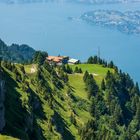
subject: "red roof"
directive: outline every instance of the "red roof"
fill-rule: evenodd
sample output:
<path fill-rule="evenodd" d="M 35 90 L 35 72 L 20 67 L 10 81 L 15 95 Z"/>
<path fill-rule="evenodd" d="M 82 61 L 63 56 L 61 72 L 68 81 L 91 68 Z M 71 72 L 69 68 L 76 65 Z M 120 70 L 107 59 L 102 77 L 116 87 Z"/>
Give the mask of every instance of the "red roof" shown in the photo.
<path fill-rule="evenodd" d="M 62 56 L 48 56 L 47 59 L 48 61 L 52 61 L 58 63 L 62 61 L 64 57 Z"/>

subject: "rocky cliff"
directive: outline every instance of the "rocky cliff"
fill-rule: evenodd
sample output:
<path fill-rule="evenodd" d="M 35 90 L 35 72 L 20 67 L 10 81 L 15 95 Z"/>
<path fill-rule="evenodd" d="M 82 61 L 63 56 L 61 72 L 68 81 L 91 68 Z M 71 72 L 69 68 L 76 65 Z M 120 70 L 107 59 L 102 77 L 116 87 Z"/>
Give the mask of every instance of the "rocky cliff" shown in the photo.
<path fill-rule="evenodd" d="M 2 131 L 5 125 L 5 109 L 4 105 L 5 95 L 4 89 L 5 83 L 4 81 L 0 79 L 0 131 Z"/>

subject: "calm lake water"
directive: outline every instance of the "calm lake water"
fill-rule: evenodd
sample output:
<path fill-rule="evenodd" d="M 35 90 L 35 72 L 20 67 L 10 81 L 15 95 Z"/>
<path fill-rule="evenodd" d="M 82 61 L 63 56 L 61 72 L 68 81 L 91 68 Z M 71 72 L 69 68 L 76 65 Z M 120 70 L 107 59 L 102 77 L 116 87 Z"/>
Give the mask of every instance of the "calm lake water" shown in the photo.
<path fill-rule="evenodd" d="M 92 10 L 103 9 L 117 10 L 124 11 L 130 10 L 132 11 L 136 10 L 140 10 L 140 3 L 130 4 L 120 4 L 98 5 L 88 5 L 72 3 L 34 3 L 30 4 L 10 4 L 12 5 L 4 4 L 0 4 L 0 38 L 9 44 L 13 43 L 18 43 L 20 44 L 25 43 L 36 49 L 48 51 L 48 53 L 52 55 L 56 55 L 60 54 L 62 55 L 66 55 L 85 61 L 89 56 L 97 54 L 98 47 L 100 47 L 102 57 L 108 60 L 112 60 L 124 71 L 129 73 L 134 79 L 140 83 L 140 56 L 140 35 L 130 35 L 124 34 L 116 30 L 109 29 L 97 26 L 90 25 L 82 21 L 78 20 L 72 21 L 68 20 L 68 17 L 78 17 L 85 12 Z"/>

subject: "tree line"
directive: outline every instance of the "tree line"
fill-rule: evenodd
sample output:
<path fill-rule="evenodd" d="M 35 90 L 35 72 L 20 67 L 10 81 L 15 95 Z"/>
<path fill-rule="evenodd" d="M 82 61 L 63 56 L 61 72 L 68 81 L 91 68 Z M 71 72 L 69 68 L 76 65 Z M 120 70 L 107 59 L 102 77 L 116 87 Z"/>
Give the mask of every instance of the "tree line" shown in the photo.
<path fill-rule="evenodd" d="M 98 86 L 95 81 L 93 76 L 87 72 L 85 72 L 83 79 L 86 85 L 86 89 L 87 89 L 89 95 L 89 99 L 92 103 L 90 108 L 90 112 L 93 118 L 82 128 L 79 131 L 82 140 L 102 140 L 100 139 L 107 140 L 139 140 L 140 138 L 140 92 L 139 88 L 138 83 L 134 83 L 134 82 L 128 74 L 124 73 L 121 71 L 116 71 L 112 74 L 109 70 L 106 75 L 105 79 L 102 80 L 101 86 Z"/>

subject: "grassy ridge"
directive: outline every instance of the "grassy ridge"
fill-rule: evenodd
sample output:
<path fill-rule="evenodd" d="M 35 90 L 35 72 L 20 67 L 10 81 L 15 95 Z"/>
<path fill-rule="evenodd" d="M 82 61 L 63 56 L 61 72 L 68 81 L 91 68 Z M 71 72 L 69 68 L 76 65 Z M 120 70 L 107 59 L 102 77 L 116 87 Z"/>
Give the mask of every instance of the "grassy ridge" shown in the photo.
<path fill-rule="evenodd" d="M 74 71 L 76 67 L 81 68 L 83 72 L 87 71 L 92 74 L 93 74 L 96 81 L 98 85 L 100 85 L 103 78 L 105 78 L 107 71 L 109 71 L 113 72 L 113 69 L 109 68 L 106 68 L 101 65 L 95 64 L 79 64 L 75 65 L 70 65 L 70 66 Z M 79 77 L 80 79 L 80 76 Z"/>
<path fill-rule="evenodd" d="M 0 135 L 0 140 L 19 140 L 19 139 L 8 136 Z"/>
<path fill-rule="evenodd" d="M 88 109 L 90 104 L 90 101 L 88 100 L 87 93 L 85 89 L 85 85 L 83 79 L 83 75 L 77 74 L 71 74 L 73 75 L 69 75 L 69 82 L 72 88 L 73 88 L 73 92 L 74 96 L 78 98 L 80 103 L 79 106 L 80 104 L 82 108 L 82 104 L 84 109 L 80 108 L 78 108 L 76 106 L 76 110 L 79 116 L 80 116 L 81 122 L 83 124 L 87 122 L 87 121 L 91 119 L 91 116 Z"/>
<path fill-rule="evenodd" d="M 85 85 L 83 79 L 83 74 L 71 74 L 73 75 L 69 75 L 69 82 L 72 87 L 74 91 L 74 95 L 79 97 L 79 98 L 87 100 L 87 94 L 85 89 Z"/>

